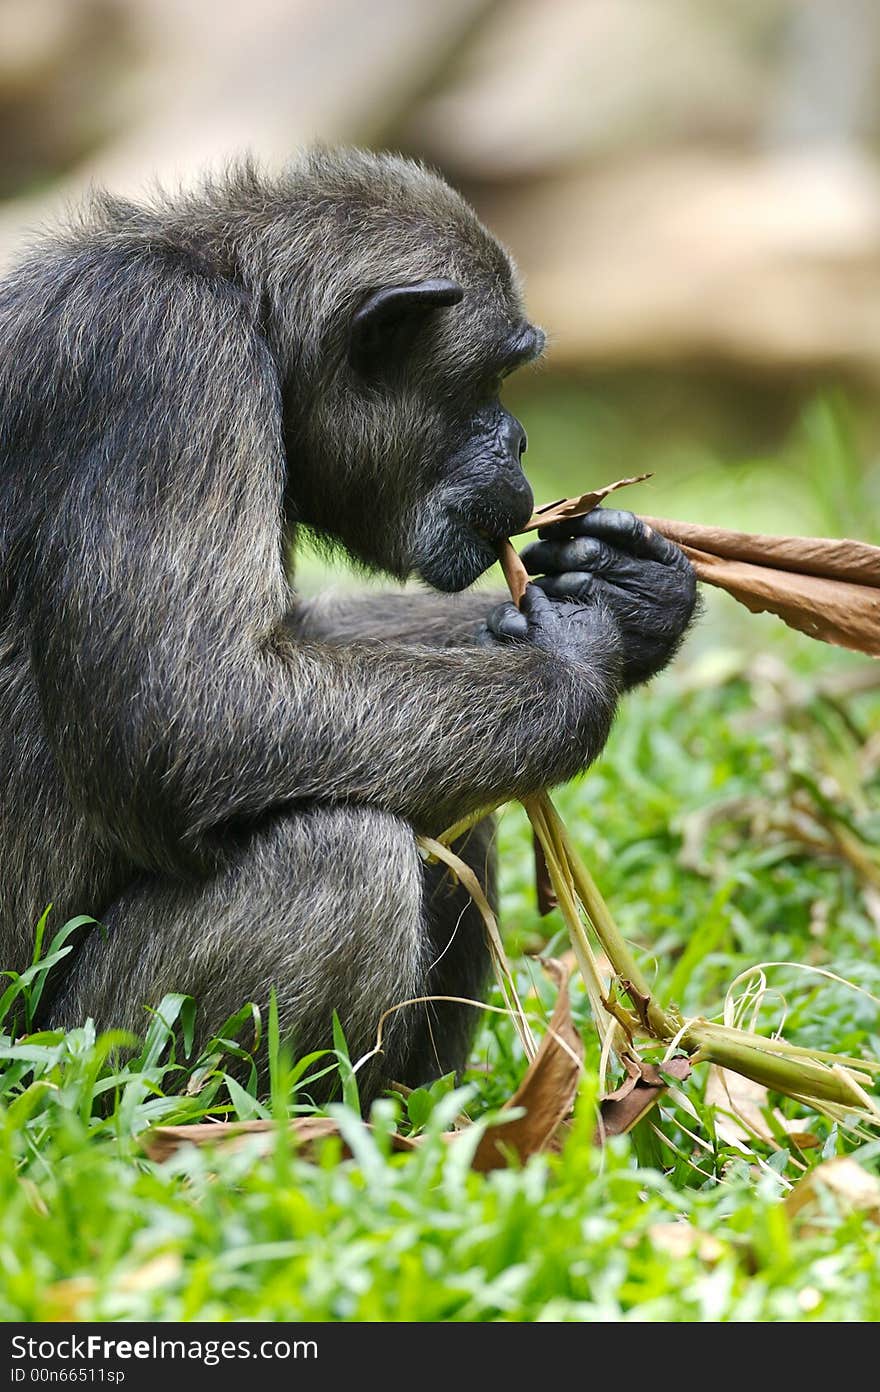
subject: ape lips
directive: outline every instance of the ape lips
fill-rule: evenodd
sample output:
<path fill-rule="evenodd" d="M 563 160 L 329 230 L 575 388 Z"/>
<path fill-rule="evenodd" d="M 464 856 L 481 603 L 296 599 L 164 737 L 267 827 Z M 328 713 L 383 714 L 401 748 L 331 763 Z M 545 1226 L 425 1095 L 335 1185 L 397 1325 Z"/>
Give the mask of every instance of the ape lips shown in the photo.
<path fill-rule="evenodd" d="M 880 657 L 880 547 L 854 540 L 752 534 L 644 515 L 640 520 L 682 548 L 700 580 L 725 590 L 752 612 L 773 612 L 789 626 L 816 639 Z M 650 477 L 643 475 L 618 481 L 580 497 L 562 500 L 537 508 L 524 530 L 528 531 L 589 513 L 610 493 Z M 501 548 L 500 559 L 513 598 L 518 604 L 528 581 L 528 574 L 509 542 Z"/>

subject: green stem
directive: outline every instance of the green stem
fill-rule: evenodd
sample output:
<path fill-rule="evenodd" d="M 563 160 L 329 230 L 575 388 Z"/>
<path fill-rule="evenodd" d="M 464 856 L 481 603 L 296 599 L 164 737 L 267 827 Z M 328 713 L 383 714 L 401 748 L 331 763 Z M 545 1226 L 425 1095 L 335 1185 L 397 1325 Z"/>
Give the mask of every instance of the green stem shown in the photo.
<path fill-rule="evenodd" d="M 681 1021 L 667 1014 L 653 999 L 651 988 L 626 941 L 614 921 L 592 877 L 580 858 L 559 815 L 547 794 L 541 794 L 537 799 L 527 799 L 524 804 L 531 817 L 531 808 L 537 807 L 545 819 L 552 834 L 561 847 L 578 896 L 621 983 L 648 1032 L 661 1040 L 671 1040 L 681 1028 Z"/>
<path fill-rule="evenodd" d="M 523 804 L 543 849 L 550 876 L 587 986 L 600 1038 L 607 1039 L 609 1026 L 601 1022 L 613 1020 L 615 1050 L 620 1053 L 636 1033 L 668 1043 L 675 1038 L 695 1062 L 711 1062 L 736 1072 L 778 1092 L 815 1105 L 829 1103 L 880 1121 L 880 1110 L 860 1085 L 871 1083 L 871 1074 L 880 1072 L 880 1064 L 799 1047 L 703 1019 L 684 1022 L 654 1001 L 649 985 L 549 797 L 545 794 L 523 799 Z M 577 908 L 578 899 L 594 929 L 622 989 L 629 995 L 635 1015 L 618 1015 L 603 994 L 592 950 Z"/>

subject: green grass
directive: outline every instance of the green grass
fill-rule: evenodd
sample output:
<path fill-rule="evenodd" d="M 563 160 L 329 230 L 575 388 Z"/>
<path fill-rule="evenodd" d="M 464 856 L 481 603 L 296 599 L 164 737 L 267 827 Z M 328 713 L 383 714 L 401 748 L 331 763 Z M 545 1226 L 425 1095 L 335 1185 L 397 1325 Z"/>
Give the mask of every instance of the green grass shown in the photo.
<path fill-rule="evenodd" d="M 777 1097 L 765 1099 L 776 1139 L 736 1146 L 719 1135 L 700 1066 L 682 1090 L 695 1116 L 673 1098 L 602 1152 L 593 1145 L 596 1051 L 583 994 L 574 988 L 574 1009 L 587 1041 L 587 1077 L 564 1154 L 534 1159 L 523 1168 L 478 1177 L 468 1167 L 480 1126 L 514 1089 L 525 1064 L 510 1021 L 487 1014 L 463 1090 L 446 1083 L 377 1105 L 371 1133 L 341 1104 L 334 1109 L 355 1158 L 343 1160 L 333 1140 L 310 1162 L 296 1154 L 283 1130 L 263 1154 L 255 1141 L 234 1155 L 185 1149 L 161 1166 L 146 1159 L 138 1137 L 148 1125 L 216 1117 L 280 1116 L 307 1105 L 307 1077 L 336 1060 L 285 1061 L 271 1018 L 261 1030 L 272 1058 L 273 1096 L 265 1102 L 229 1077 L 230 1046 L 219 1038 L 199 1060 L 186 1057 L 193 1003 L 169 996 L 130 1063 L 117 1062 L 118 1035 L 96 1038 L 90 1025 L 64 1035 L 0 1036 L 0 1319 L 315 1320 L 872 1320 L 880 1318 L 880 1226 L 830 1195 L 792 1221 L 784 1204 L 791 1187 L 825 1158 L 846 1153 L 880 1177 L 880 1144 L 809 1115 L 802 1123 L 818 1144 L 802 1151 L 778 1126 L 798 1109 Z M 880 862 L 880 690 L 847 690 L 871 669 L 868 660 L 826 649 L 716 597 L 676 670 L 625 702 L 607 751 L 586 777 L 556 794 L 557 805 L 664 1003 L 717 1018 L 733 978 L 761 961 L 795 962 L 833 972 L 871 995 L 793 967 L 769 968 L 757 1025 L 808 1047 L 880 1054 L 880 890 L 871 875 Z M 523 814 L 511 810 L 500 823 L 504 923 L 521 991 L 538 1020 L 549 1013 L 552 992 L 530 953 L 568 947 L 557 915 L 541 921 L 534 905 L 530 838 Z M 0 1030 L 40 991 L 46 963 L 66 949 L 50 916 L 34 968 L 0 998 Z M 391 1154 L 386 1134 L 395 1126 L 425 1134 L 417 1154 Z M 476 1123 L 470 1139 L 448 1148 L 439 1136 L 463 1109 Z M 246 1011 L 223 1032 L 246 1055 L 254 1034 L 254 1015 Z M 803 506 L 831 523 L 832 513 L 808 478 Z M 669 1224 L 684 1241 L 670 1252 Z M 824 448 L 839 449 L 833 429 Z"/>

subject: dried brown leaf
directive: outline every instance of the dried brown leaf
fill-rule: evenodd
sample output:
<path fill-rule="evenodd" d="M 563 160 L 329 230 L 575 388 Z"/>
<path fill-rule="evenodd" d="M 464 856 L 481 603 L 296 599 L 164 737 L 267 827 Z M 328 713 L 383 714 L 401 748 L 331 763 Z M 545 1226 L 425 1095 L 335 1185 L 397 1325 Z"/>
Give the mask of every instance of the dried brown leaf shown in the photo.
<path fill-rule="evenodd" d="M 508 1166 L 511 1154 L 523 1161 L 538 1151 L 558 1148 L 553 1137 L 573 1107 L 582 1070 L 583 1045 L 572 1021 L 565 968 L 550 959 L 543 964 L 557 985 L 558 995 L 550 1023 L 536 1055 L 504 1110 L 522 1109 L 523 1114 L 506 1122 L 500 1121 L 485 1131 L 474 1154 L 473 1167 L 480 1172 Z M 264 1137 L 267 1149 L 277 1125 L 271 1120 L 242 1121 L 155 1127 L 141 1139 L 146 1154 L 157 1163 L 165 1160 L 185 1144 L 237 1150 L 255 1136 Z M 301 1150 L 307 1157 L 321 1141 L 340 1132 L 333 1118 L 297 1118 L 288 1124 Z M 391 1144 L 398 1151 L 418 1148 L 423 1138 L 391 1135 Z M 465 1132 L 467 1128 L 444 1137 L 453 1145 Z M 343 1156 L 351 1154 L 343 1140 Z"/>
<path fill-rule="evenodd" d="M 62 1322 L 72 1322 L 83 1318 L 83 1307 L 98 1294 L 99 1282 L 94 1276 L 78 1275 L 54 1283 L 46 1288 L 45 1297 L 50 1319 Z M 170 1284 L 179 1277 L 184 1263 L 178 1252 L 158 1253 L 140 1266 L 115 1276 L 115 1289 L 128 1293 L 154 1290 Z"/>
<path fill-rule="evenodd" d="M 274 1120 L 255 1120 L 247 1122 L 214 1122 L 153 1128 L 142 1137 L 142 1145 L 148 1157 L 155 1162 L 163 1162 L 185 1144 L 219 1147 L 229 1151 L 238 1150 L 254 1136 L 264 1136 L 267 1148 L 276 1129 Z M 290 1131 L 296 1138 L 301 1153 L 309 1155 L 318 1143 L 331 1136 L 340 1135 L 337 1123 L 332 1118 L 310 1117 L 291 1120 L 288 1124 Z M 392 1133 L 391 1142 L 394 1149 L 407 1150 L 414 1148 L 415 1140 Z M 343 1153 L 347 1156 L 351 1153 L 343 1141 Z"/>
<path fill-rule="evenodd" d="M 535 880 L 539 914 L 545 916 L 558 906 L 558 899 L 551 879 L 542 847 L 535 833 L 533 833 L 533 849 L 535 869 Z"/>
<path fill-rule="evenodd" d="M 788 1195 L 785 1201 L 785 1208 L 791 1218 L 809 1206 L 817 1204 L 823 1191 L 833 1196 L 839 1208 L 846 1212 L 862 1211 L 875 1222 L 880 1222 L 880 1181 L 849 1156 L 840 1156 L 824 1161 L 803 1178 Z"/>
<path fill-rule="evenodd" d="M 753 534 L 669 519 L 642 516 L 641 520 L 674 542 L 720 558 L 821 578 L 831 579 L 880 588 L 880 548 L 858 540 Z"/>
<path fill-rule="evenodd" d="M 763 1084 L 712 1063 L 709 1067 L 704 1100 L 716 1109 L 715 1128 L 717 1134 L 722 1140 L 739 1148 L 757 1139 L 778 1148 L 774 1132 L 765 1115 L 769 1102 L 768 1090 Z M 784 1133 L 801 1150 L 814 1148 L 820 1144 L 819 1137 L 805 1130 L 801 1121 L 785 1117 L 777 1108 L 772 1114 L 777 1134 Z"/>
<path fill-rule="evenodd" d="M 684 550 L 700 580 L 725 590 L 753 613 L 769 612 L 778 616 L 789 626 L 815 639 L 880 658 L 880 591 L 873 585 L 799 574 L 710 555 L 684 545 Z"/>
<path fill-rule="evenodd" d="M 537 1054 L 505 1109 L 524 1109 L 524 1115 L 489 1127 L 481 1139 L 473 1159 L 473 1168 L 481 1172 L 506 1167 L 511 1154 L 523 1162 L 531 1155 L 550 1148 L 556 1131 L 572 1109 L 582 1072 L 583 1044 L 572 1022 L 566 976 L 560 965 L 552 961 L 544 964 L 558 985 L 557 1000 L 550 1023 Z"/>
<path fill-rule="evenodd" d="M 604 1096 L 602 1102 L 613 1102 L 622 1101 L 629 1096 L 643 1075 L 643 1062 L 630 1055 L 626 1054 L 621 1059 L 626 1075 L 624 1079 L 618 1087 Z"/>
<path fill-rule="evenodd" d="M 56 1282 L 47 1287 L 44 1294 L 46 1313 L 45 1317 L 52 1321 L 63 1322 L 75 1322 L 82 1318 L 81 1309 L 88 1301 L 92 1300 L 97 1292 L 98 1284 L 94 1277 L 81 1275 Z"/>
<path fill-rule="evenodd" d="M 623 1059 L 628 1076 L 614 1092 L 607 1094 L 600 1103 L 600 1121 L 596 1139 L 601 1143 L 610 1136 L 625 1134 L 654 1106 L 668 1087 L 663 1074 L 683 1082 L 691 1073 L 691 1064 L 687 1058 L 673 1058 L 662 1065 L 662 1070 L 649 1062 Z"/>
<path fill-rule="evenodd" d="M 653 476 L 649 473 L 618 480 L 598 489 L 573 498 L 561 499 L 538 507 L 522 531 L 530 531 L 562 521 L 585 515 L 597 507 L 605 497 L 618 490 L 644 481 Z"/>
<path fill-rule="evenodd" d="M 723 1244 L 711 1234 L 704 1233 L 686 1221 L 653 1223 L 648 1229 L 648 1234 L 654 1248 L 675 1259 L 684 1259 L 694 1254 L 707 1265 L 713 1265 L 719 1261 L 724 1254 Z"/>
<path fill-rule="evenodd" d="M 819 640 L 880 657 L 880 547 L 856 540 L 751 534 L 648 516 L 641 520 L 683 548 L 700 580 L 726 590 L 752 612 L 772 612 L 793 628 Z"/>

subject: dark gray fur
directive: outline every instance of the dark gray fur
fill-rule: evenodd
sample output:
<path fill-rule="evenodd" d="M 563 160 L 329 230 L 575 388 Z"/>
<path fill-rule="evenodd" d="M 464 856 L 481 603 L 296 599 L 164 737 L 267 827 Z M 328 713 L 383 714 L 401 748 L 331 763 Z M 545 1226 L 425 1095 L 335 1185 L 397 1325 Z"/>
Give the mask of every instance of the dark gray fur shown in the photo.
<path fill-rule="evenodd" d="M 460 198 L 432 173 L 395 157 L 338 152 L 312 154 L 273 180 L 246 166 L 197 192 L 143 208 L 98 196 L 75 225 L 43 242 L 0 288 L 0 849 L 2 966 L 20 968 L 30 959 L 34 921 L 51 899 L 56 927 L 71 914 L 93 913 L 110 931 L 88 936 L 57 973 L 48 1023 L 144 1027 L 144 1008 L 172 988 L 198 998 L 201 1038 L 249 998 L 264 1007 L 275 984 L 284 1028 L 301 1050 L 328 1044 L 330 1011 L 338 1009 L 355 1055 L 370 1047 L 383 1008 L 425 990 L 479 995 L 487 969 L 479 918 L 444 874 L 422 868 L 413 829 L 435 833 L 473 809 L 568 779 L 594 759 L 607 738 L 631 645 L 607 604 L 549 600 L 533 587 L 528 630 L 512 638 L 486 619 L 487 597 L 426 594 L 303 603 L 292 590 L 290 556 L 300 526 L 398 579 L 416 573 L 437 590 L 463 590 L 493 559 L 492 540 L 521 524 L 531 505 L 495 382 L 525 321 L 510 261 Z M 351 318 L 373 290 L 442 276 L 461 283 L 462 303 L 425 313 L 404 351 L 364 378 L 347 359 Z M 402 1012 L 390 1033 L 384 1073 L 408 1081 L 464 1063 L 473 1012 L 444 1008 L 428 1031 L 426 1009 Z M 491 879 L 486 827 L 471 836 L 467 857 Z"/>

